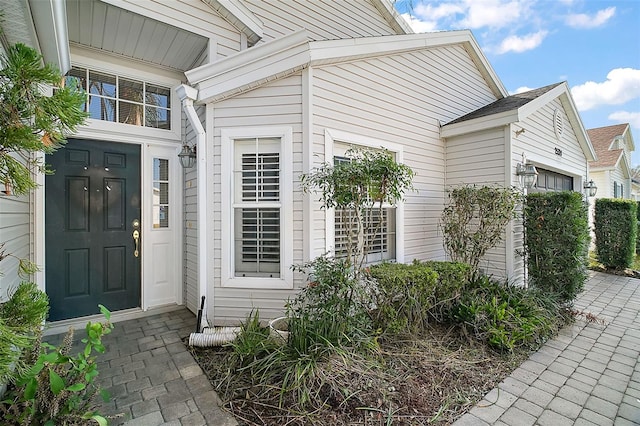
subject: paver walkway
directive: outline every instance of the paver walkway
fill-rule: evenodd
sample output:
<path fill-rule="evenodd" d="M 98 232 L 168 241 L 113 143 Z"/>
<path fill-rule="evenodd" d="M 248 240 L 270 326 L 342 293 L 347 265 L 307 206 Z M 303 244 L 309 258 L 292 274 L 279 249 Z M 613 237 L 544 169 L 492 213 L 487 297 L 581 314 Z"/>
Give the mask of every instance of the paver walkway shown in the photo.
<path fill-rule="evenodd" d="M 102 414 L 123 414 L 122 418 L 110 421 L 109 425 L 146 426 L 173 425 L 206 425 L 225 426 L 238 425 L 233 417 L 219 408 L 219 400 L 207 378 L 181 340 L 195 330 L 196 317 L 186 309 L 116 323 L 112 333 L 103 338 L 107 351 L 98 358 L 99 383 L 111 394 L 112 400 L 101 409 Z M 57 344 L 61 341 L 63 335 L 47 336 L 46 341 Z M 79 342 L 82 332 L 78 331 L 75 340 Z"/>
<path fill-rule="evenodd" d="M 559 336 L 548 342 L 494 389 L 478 404 L 456 422 L 455 426 L 478 425 L 542 426 L 583 425 L 640 425 L 640 280 L 593 272 L 576 304 L 576 308 L 592 313 L 605 320 L 606 324 L 590 323 L 580 320 L 560 332 Z M 112 400 L 102 411 L 109 414 L 124 413 L 123 419 L 110 423 L 138 426 L 173 425 L 195 425 L 228 426 L 237 424 L 234 418 L 219 408 L 219 400 L 206 377 L 181 340 L 194 330 L 195 318 L 190 311 L 182 310 L 116 323 L 113 332 L 104 339 L 107 352 L 99 357 L 100 382 L 112 394 Z M 47 337 L 48 342 L 59 343 L 62 335 Z"/>
<path fill-rule="evenodd" d="M 484 399 L 456 422 L 454 426 L 479 425 L 505 425 L 516 426 L 539 425 L 559 426 L 568 425 L 640 425 L 640 280 L 636 279 L 593 272 L 576 303 L 576 308 L 592 313 L 605 320 L 607 324 L 587 323 L 581 320 L 562 330 L 558 336 L 548 342 L 494 389 L 486 395 Z"/>

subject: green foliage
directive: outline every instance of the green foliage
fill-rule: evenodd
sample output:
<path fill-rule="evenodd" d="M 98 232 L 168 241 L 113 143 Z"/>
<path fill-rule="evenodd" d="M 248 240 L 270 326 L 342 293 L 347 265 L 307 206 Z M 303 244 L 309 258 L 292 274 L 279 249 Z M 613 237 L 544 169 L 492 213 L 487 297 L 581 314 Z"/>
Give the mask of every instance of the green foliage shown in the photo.
<path fill-rule="evenodd" d="M 107 321 L 103 323 L 88 322 L 85 328 L 87 337 L 81 340 L 85 345 L 84 349 L 74 356 L 70 354 L 73 340 L 73 329 L 69 330 L 59 348 L 48 344 L 36 345 L 29 357 L 33 360 L 32 367 L 21 375 L 0 404 L 0 412 L 6 425 L 55 425 L 59 424 L 70 425 L 90 424 L 107 425 L 107 420 L 96 412 L 94 397 L 101 391 L 94 381 L 98 375 L 96 357 L 92 352 L 105 353 L 105 348 L 102 342 L 102 337 L 110 333 L 113 327 L 110 322 L 110 312 L 100 304 L 100 308 Z"/>
<path fill-rule="evenodd" d="M 418 333 L 424 330 L 430 321 L 442 322 L 451 315 L 451 311 L 457 304 L 464 291 L 470 269 L 469 265 L 453 262 L 415 262 L 410 265 L 386 263 L 369 267 L 369 273 L 376 283 L 374 306 L 376 307 L 371 313 L 376 327 L 384 332 L 393 333 L 405 332 L 412 333 Z"/>
<path fill-rule="evenodd" d="M 346 259 L 338 259 L 322 256 L 307 264 L 293 267 L 298 271 L 307 274 L 309 282 L 287 306 L 287 315 L 289 322 L 289 333 L 290 344 L 298 347 L 299 352 L 305 353 L 307 348 L 317 344 L 352 345 L 367 337 L 373 329 L 368 313 L 370 305 L 370 295 L 363 277 L 357 275 Z"/>
<path fill-rule="evenodd" d="M 48 296 L 42 291 L 38 289 L 35 283 L 29 282 L 22 282 L 13 292 L 7 302 L 0 304 L 0 318 L 4 319 L 7 326 L 21 328 L 27 331 L 34 331 L 39 330 L 47 316 L 49 308 L 49 303 Z"/>
<path fill-rule="evenodd" d="M 350 210 L 354 212 L 356 217 L 356 229 L 354 235 L 348 235 L 348 260 L 355 266 L 357 271 L 361 268 L 368 252 L 367 239 L 363 235 L 377 235 L 380 231 L 381 224 L 378 224 L 376 229 L 367 229 L 366 213 L 368 209 L 377 208 L 381 212 L 384 204 L 393 204 L 402 199 L 404 193 L 412 188 L 412 180 L 415 173 L 406 165 L 397 163 L 390 152 L 385 150 L 350 149 L 346 154 L 352 161 L 335 164 L 325 163 L 309 173 L 301 176 L 301 185 L 305 192 L 319 193 L 321 197 L 322 208 L 332 208 Z M 355 248 L 351 246 L 351 241 L 357 241 Z"/>
<path fill-rule="evenodd" d="M 235 359 L 233 361 L 237 366 L 244 367 L 273 351 L 277 347 L 277 343 L 270 337 L 270 331 L 268 327 L 264 327 L 260 325 L 259 311 L 255 310 L 250 313 L 246 319 L 241 325 L 241 329 L 237 336 L 230 344 L 232 348 Z"/>
<path fill-rule="evenodd" d="M 473 274 L 477 274 L 480 261 L 487 251 L 494 247 L 503 240 L 505 227 L 514 216 L 516 207 L 521 195 L 518 189 L 489 186 L 473 186 L 462 186 L 449 191 L 449 202 L 443 211 L 440 225 L 443 232 L 445 250 L 452 260 L 469 264 Z"/>
<path fill-rule="evenodd" d="M 637 227 L 640 226 L 640 201 L 638 201 L 636 207 L 636 212 Z M 636 238 L 636 254 L 640 254 L 640 238 Z M 636 236 L 638 237 L 638 229 L 636 232 Z"/>
<path fill-rule="evenodd" d="M 564 303 L 571 303 L 582 290 L 587 277 L 588 248 L 590 240 L 588 224 L 587 208 L 580 192 L 564 191 L 566 192 L 534 193 L 527 196 L 524 211 L 525 243 L 529 285 L 542 291 L 557 294 Z"/>
<path fill-rule="evenodd" d="M 465 331 L 480 340 L 485 341 L 496 350 L 509 352 L 517 348 L 535 349 L 556 333 L 566 321 L 561 309 L 554 296 L 537 290 L 529 290 L 524 288 L 501 283 L 482 276 L 470 283 L 468 288 L 454 312 L 454 319 L 462 326 Z"/>
<path fill-rule="evenodd" d="M 40 152 L 51 153 L 63 144 L 65 135 L 74 131 L 77 126 L 83 123 L 87 115 L 80 108 L 86 100 L 86 95 L 72 86 L 62 87 L 62 75 L 50 64 L 42 65 L 42 57 L 33 49 L 22 44 L 16 44 L 8 48 L 5 55 L 0 56 L 0 135 L 0 183 L 5 183 L 17 194 L 24 194 L 37 187 L 31 171 L 46 171 L 41 160 L 32 159 L 30 154 Z M 51 96 L 45 95 L 42 91 L 43 86 L 51 86 L 56 88 Z M 25 164 L 19 157 L 27 159 Z"/>
<path fill-rule="evenodd" d="M 22 357 L 23 352 L 31 348 L 45 321 L 49 308 L 47 295 L 38 289 L 34 283 L 23 282 L 11 293 L 9 299 L 0 305 L 0 383 L 5 383 L 13 381 L 16 375 L 25 371 L 28 367 Z"/>
<path fill-rule="evenodd" d="M 596 199 L 595 208 L 595 221 L 594 219 L 597 258 L 606 268 L 620 270 L 628 268 L 632 265 L 636 246 L 637 228 L 637 205 L 635 201 L 619 199 Z"/>

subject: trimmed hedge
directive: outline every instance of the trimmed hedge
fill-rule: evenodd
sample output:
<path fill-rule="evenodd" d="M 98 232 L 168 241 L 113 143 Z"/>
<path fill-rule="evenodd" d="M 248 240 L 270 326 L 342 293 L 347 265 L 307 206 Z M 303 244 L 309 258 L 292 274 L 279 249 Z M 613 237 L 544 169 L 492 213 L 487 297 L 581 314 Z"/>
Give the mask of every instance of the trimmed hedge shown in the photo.
<path fill-rule="evenodd" d="M 470 267 L 466 264 L 451 262 L 415 262 L 411 265 L 386 263 L 372 266 L 369 270 L 370 275 L 378 283 L 375 298 L 374 324 L 381 330 L 395 333 L 403 331 L 412 333 L 422 331 L 431 318 L 440 321 L 449 316 L 451 310 L 457 303 L 463 293 Z"/>
<path fill-rule="evenodd" d="M 528 281 L 531 287 L 558 295 L 562 302 L 571 303 L 582 289 L 587 278 L 587 258 L 590 239 L 588 224 L 587 207 L 580 192 L 564 191 L 566 192 L 535 193 L 527 195 L 524 210 L 525 244 L 527 257 Z"/>
<path fill-rule="evenodd" d="M 606 268 L 620 270 L 628 268 L 632 265 L 636 248 L 637 228 L 637 205 L 635 201 L 619 199 L 596 199 L 595 206 L 595 220 L 596 254 L 599 262 L 603 264 Z"/>

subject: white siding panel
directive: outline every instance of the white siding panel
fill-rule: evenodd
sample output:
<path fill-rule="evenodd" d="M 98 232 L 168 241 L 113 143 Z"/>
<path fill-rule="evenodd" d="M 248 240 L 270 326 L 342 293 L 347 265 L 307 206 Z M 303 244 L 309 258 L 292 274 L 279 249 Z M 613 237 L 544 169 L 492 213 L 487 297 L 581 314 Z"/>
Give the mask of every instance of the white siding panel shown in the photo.
<path fill-rule="evenodd" d="M 3 251 L 9 256 L 0 263 L 0 301 L 6 298 L 8 290 L 14 288 L 19 284 L 21 280 L 17 273 L 18 271 L 18 259 L 22 258 L 30 259 L 30 226 L 29 199 L 25 196 L 21 197 L 11 196 L 0 196 L 0 244 L 4 244 Z"/>
<path fill-rule="evenodd" d="M 252 309 L 259 308 L 261 319 L 273 318 L 282 314 L 287 299 L 295 296 L 296 290 L 284 290 L 268 289 L 262 290 L 226 287 L 221 286 L 222 269 L 221 263 L 221 234 L 221 209 L 231 207 L 221 203 L 221 185 L 220 166 L 221 162 L 220 129 L 281 125 L 293 127 L 293 177 L 297 181 L 302 171 L 302 79 L 299 73 L 213 105 L 215 125 L 213 182 L 214 194 L 214 211 L 211 216 L 215 240 L 213 257 L 214 267 L 213 278 L 215 299 L 213 309 L 215 318 L 208 318 L 216 324 L 236 323 L 246 317 Z M 294 184 L 293 207 L 294 230 L 293 235 L 294 253 L 294 263 L 302 263 L 303 259 L 303 197 L 298 184 Z M 296 277 L 296 286 L 301 285 L 303 279 Z"/>
<path fill-rule="evenodd" d="M 261 42 L 267 42 L 306 27 L 312 40 L 336 39 L 397 34 L 369 0 L 336 1 L 332 0 L 248 0 L 244 3 L 264 24 L 264 36 Z"/>
<path fill-rule="evenodd" d="M 445 147 L 439 136 L 439 125 L 496 100 L 465 51 L 459 47 L 445 47 L 437 49 L 376 58 L 314 69 L 314 157 L 319 162 L 324 160 L 324 129 L 330 128 L 402 145 L 404 149 L 404 162 L 416 172 L 414 183 L 415 191 L 405 195 L 405 261 L 436 259 L 445 259 L 438 223 L 443 208 L 445 181 Z M 320 218 L 314 222 L 314 236 L 324 231 L 324 220 Z M 323 237 L 315 244 L 324 244 Z M 446 60 L 455 65 L 446 66 Z"/>
<path fill-rule="evenodd" d="M 184 194 L 183 207 L 184 235 L 183 250 L 184 254 L 183 263 L 183 299 L 187 308 L 193 312 L 196 313 L 200 306 L 200 302 L 198 298 L 198 258 L 197 209 L 198 205 L 197 192 L 197 163 L 192 169 L 184 169 Z M 188 144 L 192 145 L 196 143 L 196 135 L 194 130 L 188 122 L 183 111 L 182 113 L 183 133 Z M 202 105 L 196 108 L 196 110 L 201 122 L 204 123 L 205 109 Z"/>

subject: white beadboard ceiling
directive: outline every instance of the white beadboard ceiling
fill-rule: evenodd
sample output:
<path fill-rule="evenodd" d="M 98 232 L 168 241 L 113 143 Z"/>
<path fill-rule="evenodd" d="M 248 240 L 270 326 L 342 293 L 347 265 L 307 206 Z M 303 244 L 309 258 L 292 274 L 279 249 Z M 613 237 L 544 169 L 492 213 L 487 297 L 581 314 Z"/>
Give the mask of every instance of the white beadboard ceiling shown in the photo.
<path fill-rule="evenodd" d="M 184 71 L 199 65 L 207 50 L 207 38 L 96 0 L 67 0 L 68 35 L 70 43 L 119 55 L 176 70 Z"/>

